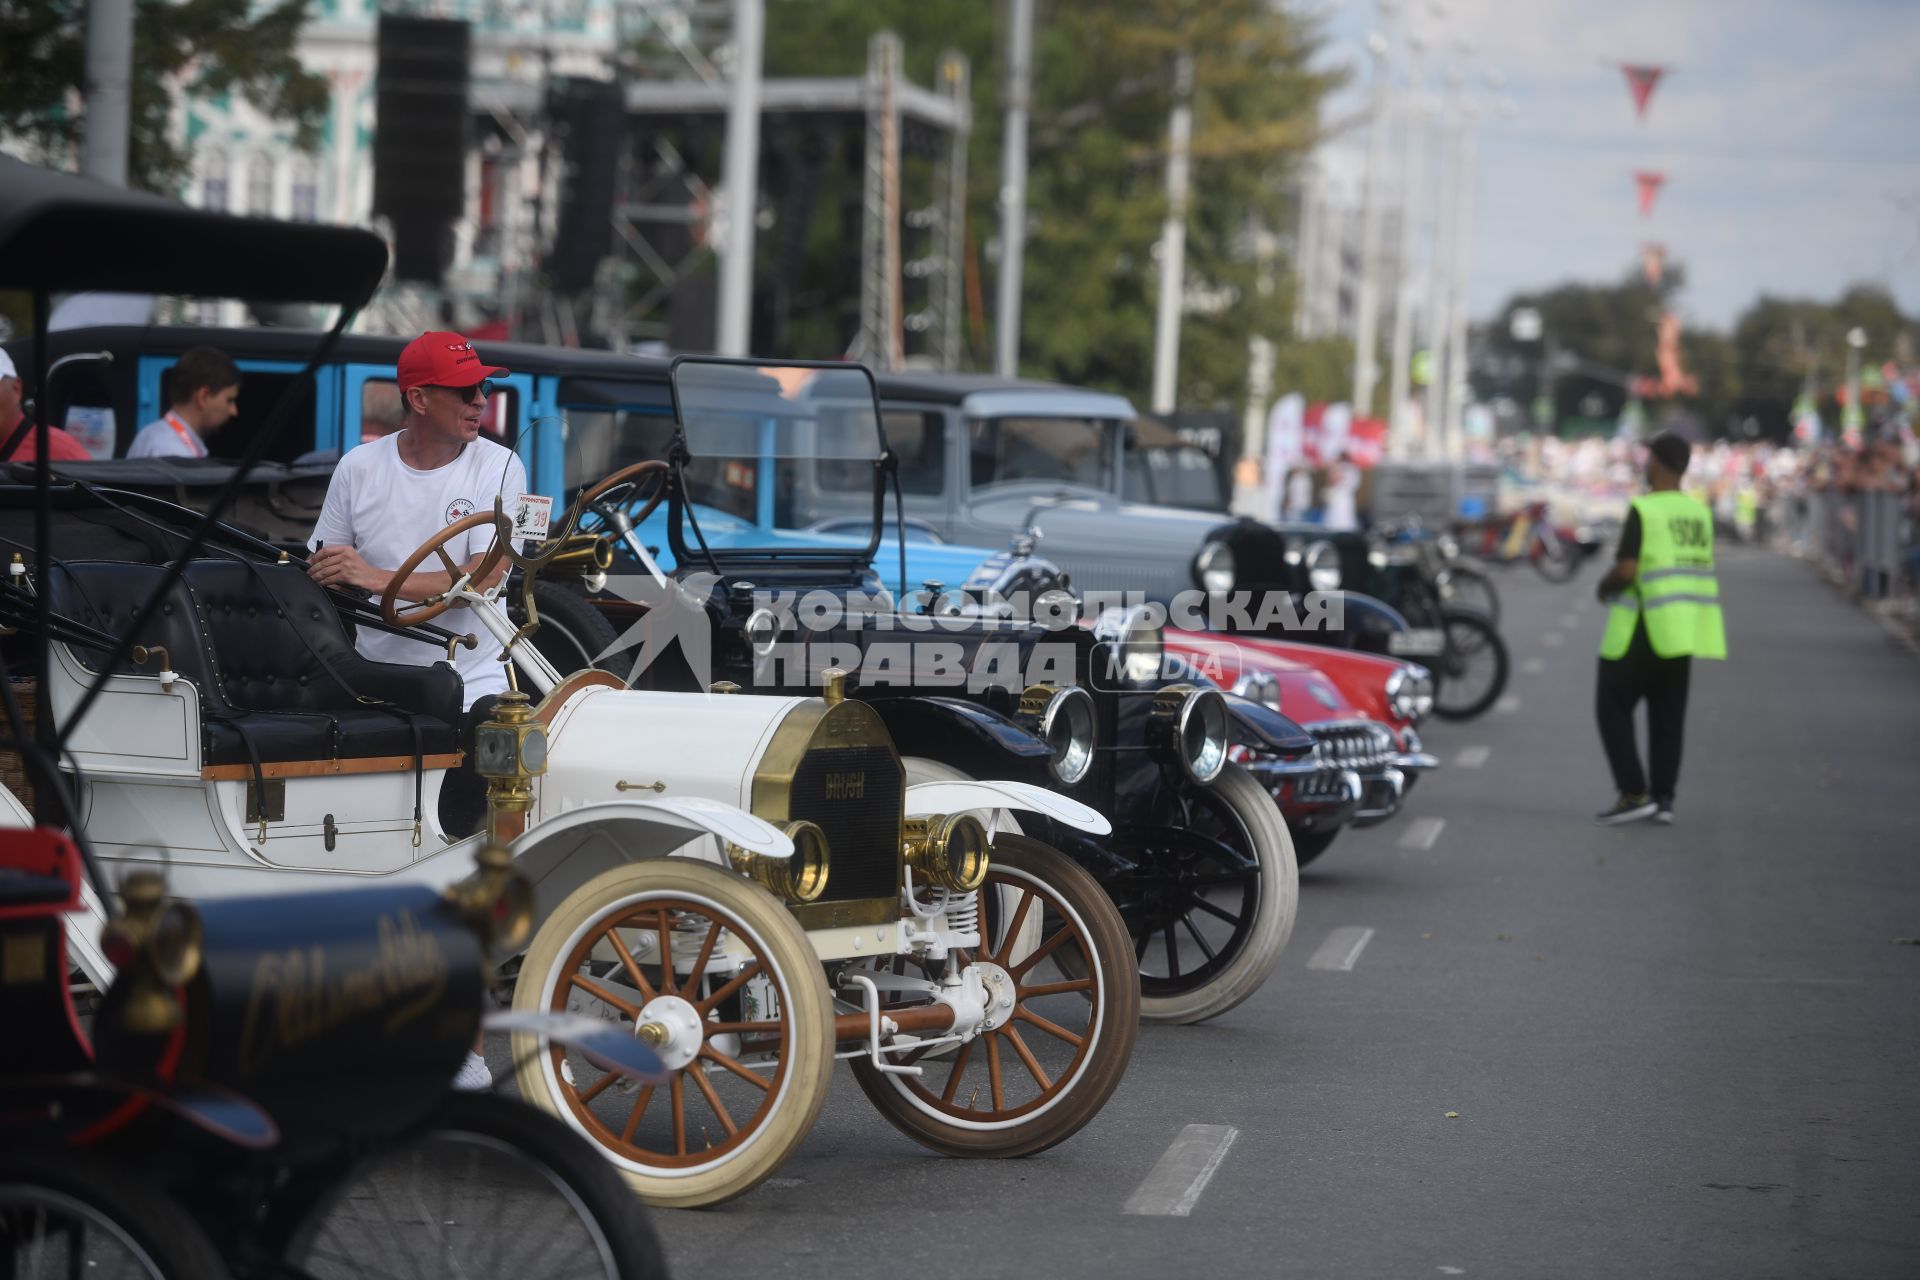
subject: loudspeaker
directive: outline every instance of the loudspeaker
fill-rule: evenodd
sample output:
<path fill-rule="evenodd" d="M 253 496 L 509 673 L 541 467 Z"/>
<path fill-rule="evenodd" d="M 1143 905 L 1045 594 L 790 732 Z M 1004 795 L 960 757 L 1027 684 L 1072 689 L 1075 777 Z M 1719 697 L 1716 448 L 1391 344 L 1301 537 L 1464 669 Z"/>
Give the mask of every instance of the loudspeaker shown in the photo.
<path fill-rule="evenodd" d="M 565 165 L 560 191 L 555 240 L 546 262 L 552 288 L 561 293 L 579 293 L 591 287 L 599 262 L 611 252 L 613 212 L 620 164 L 627 141 L 624 89 L 619 83 L 570 78 L 557 92 L 551 111 Z"/>
<path fill-rule="evenodd" d="M 471 36 L 468 22 L 381 15 L 378 24 L 373 209 L 390 220 L 395 238 L 395 275 L 405 279 L 438 281 L 450 259 L 453 223 L 465 210 L 464 180 L 470 143 L 469 89 Z"/>

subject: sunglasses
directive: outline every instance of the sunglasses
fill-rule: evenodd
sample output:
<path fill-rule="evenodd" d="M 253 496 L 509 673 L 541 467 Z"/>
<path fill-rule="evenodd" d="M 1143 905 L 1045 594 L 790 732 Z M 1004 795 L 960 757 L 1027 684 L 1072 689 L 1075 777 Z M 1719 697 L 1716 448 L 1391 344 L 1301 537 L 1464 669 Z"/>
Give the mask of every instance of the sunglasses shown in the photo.
<path fill-rule="evenodd" d="M 465 404 L 473 404 L 477 401 L 484 402 L 494 393 L 494 383 L 490 380 L 484 380 L 478 383 L 463 387 L 448 386 L 441 384 L 428 384 L 455 393 Z"/>

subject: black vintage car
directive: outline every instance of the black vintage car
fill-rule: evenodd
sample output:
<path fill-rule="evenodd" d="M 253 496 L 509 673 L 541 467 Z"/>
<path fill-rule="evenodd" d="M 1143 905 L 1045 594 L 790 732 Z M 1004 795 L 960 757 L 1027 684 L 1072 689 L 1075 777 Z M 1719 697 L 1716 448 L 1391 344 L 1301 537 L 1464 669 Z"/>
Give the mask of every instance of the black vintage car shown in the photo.
<path fill-rule="evenodd" d="M 880 425 L 870 376 L 857 365 L 778 365 L 685 359 L 674 365 L 675 430 L 655 468 L 592 486 L 580 496 L 584 525 L 622 545 L 609 590 L 594 596 L 624 621 L 641 613 L 621 596 L 620 575 L 643 587 L 659 553 L 636 532 L 663 501 L 674 580 L 691 591 L 714 636 L 708 670 L 669 655 L 633 673 L 637 685 L 696 689 L 703 680 L 744 692 L 794 692 L 815 687 L 828 666 L 848 671 L 847 691 L 879 710 L 917 782 L 978 776 L 1030 779 L 1107 814 L 1115 830 L 1099 837 L 1061 827 L 1040 833 L 1092 872 L 1119 905 L 1140 957 L 1144 1016 L 1184 1023 L 1215 1016 L 1245 999 L 1269 973 L 1292 928 L 1298 877 L 1288 830 L 1263 787 L 1226 756 L 1236 743 L 1255 750 L 1275 768 L 1319 773 L 1313 738 L 1277 712 L 1162 666 L 1158 629 L 1120 615 L 1079 626 L 1078 605 L 1064 593 L 1038 610 L 982 610 L 973 598 L 931 582 L 898 607 L 880 580 L 897 566 L 877 561 L 896 463 Z M 712 510 L 778 510 L 794 526 L 834 518 L 836 538 L 796 539 L 777 532 L 709 541 L 699 520 Z"/>

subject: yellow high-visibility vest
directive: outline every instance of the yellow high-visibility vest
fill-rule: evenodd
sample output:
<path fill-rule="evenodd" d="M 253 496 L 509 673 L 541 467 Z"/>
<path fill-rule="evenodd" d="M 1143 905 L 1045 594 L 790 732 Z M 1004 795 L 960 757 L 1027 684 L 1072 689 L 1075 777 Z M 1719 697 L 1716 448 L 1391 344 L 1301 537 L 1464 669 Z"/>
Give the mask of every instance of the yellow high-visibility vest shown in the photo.
<path fill-rule="evenodd" d="M 1649 493 L 1633 499 L 1632 507 L 1639 513 L 1642 536 L 1636 580 L 1611 606 L 1599 654 L 1606 659 L 1623 657 L 1630 646 L 1636 624 L 1644 617 L 1652 650 L 1662 658 L 1689 656 L 1720 659 L 1726 658 L 1724 624 L 1714 563 L 1712 516 L 1705 504 L 1679 491 Z"/>

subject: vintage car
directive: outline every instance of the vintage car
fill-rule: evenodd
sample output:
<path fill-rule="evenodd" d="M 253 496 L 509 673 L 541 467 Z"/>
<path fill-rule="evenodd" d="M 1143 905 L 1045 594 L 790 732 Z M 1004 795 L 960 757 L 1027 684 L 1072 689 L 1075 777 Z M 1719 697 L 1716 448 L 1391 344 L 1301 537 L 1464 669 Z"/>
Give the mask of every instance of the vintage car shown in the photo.
<path fill-rule="evenodd" d="M 432 602 L 341 602 L 259 541 L 165 502 L 70 480 L 45 489 L 44 527 L 31 520 L 41 496 L 0 484 L 0 512 L 27 558 L 0 588 L 10 626 L 45 610 L 63 629 L 41 652 L 23 645 L 43 722 L 81 786 L 77 825 L 114 872 L 165 869 L 172 890 L 209 903 L 268 892 L 324 894 L 348 886 L 447 889 L 491 842 L 532 882 L 532 942 L 519 962 L 513 1000 L 519 1014 L 579 1013 L 614 1024 L 658 1055 L 668 1083 L 644 1087 L 529 1023 L 514 1035 L 520 1092 L 590 1138 L 646 1200 L 690 1206 L 728 1198 L 760 1182 L 800 1143 L 819 1111 L 836 1057 L 848 1058 L 861 1088 L 892 1124 L 934 1150 L 977 1156 L 1025 1155 L 1064 1140 L 1096 1115 L 1124 1073 L 1139 1020 L 1139 990 L 1122 921 L 1097 882 L 1054 849 L 988 823 L 999 813 L 1039 814 L 1058 827 L 1106 830 L 1106 819 L 1072 799 L 1014 781 L 910 783 L 882 720 L 829 676 L 822 695 L 751 698 L 635 690 L 600 670 L 562 677 L 528 641 L 540 624 L 528 601 L 539 565 L 522 559 L 523 624 L 470 574 Z M 466 723 L 460 679 L 450 667 L 377 664 L 356 653 L 347 622 L 411 631 L 436 648 L 463 638 L 418 629 L 459 602 L 508 650 L 516 689 L 478 726 Z M 438 825 L 437 793 L 464 756 L 489 784 L 486 830 L 471 837 Z M 400 580 L 457 534 L 492 527 L 497 557 L 522 555 L 510 536 L 532 504 L 478 513 L 437 532 L 397 574 Z M 74 961 L 98 984 L 113 976 L 97 897 L 68 929 Z M 285 1026 L 302 1031 L 330 974 L 293 971 Z M 221 262 L 217 282 L 272 291 L 254 253 Z M 235 249 L 271 242 L 271 226 L 230 219 Z M 430 962 L 400 930 L 388 941 L 407 974 Z M 85 546 L 147 545 L 148 558 L 83 559 Z M 370 994 L 347 973 L 337 1008 Z"/>
<path fill-rule="evenodd" d="M 636 685 L 694 689 L 717 677 L 749 693 L 785 693 L 826 664 L 849 670 L 848 692 L 873 706 L 904 751 L 910 779 L 1009 777 L 1051 787 L 1104 813 L 1116 829 L 1097 834 L 1030 819 L 1021 822 L 1091 872 L 1117 901 L 1140 961 L 1143 1017 L 1189 1023 L 1215 1016 L 1245 1000 L 1267 976 L 1290 935 L 1298 888 L 1288 832 L 1258 784 L 1225 757 L 1231 740 L 1257 750 L 1277 777 L 1317 773 L 1313 739 L 1268 708 L 1161 675 L 1158 630 L 1108 635 L 1077 625 L 1078 605 L 1068 596 L 1053 625 L 959 607 L 968 597 L 932 582 L 900 604 L 885 588 L 901 549 L 948 551 L 973 572 L 986 553 L 899 539 L 892 557 L 882 543 L 894 460 L 874 407 L 871 377 L 858 366 L 732 363 L 682 358 L 673 368 L 678 430 L 658 447 L 664 461 L 634 463 L 635 480 L 594 487 L 580 496 L 593 529 L 617 534 L 615 567 L 645 582 L 668 563 L 712 628 L 711 669 L 696 672 L 672 658 L 633 673 Z M 832 536 L 782 529 L 773 520 L 805 526 L 827 517 L 840 526 Z M 617 578 L 593 599 L 620 611 L 624 591 Z M 731 521 L 724 539 L 709 536 L 715 513 Z"/>
<path fill-rule="evenodd" d="M 524 942 L 532 886 L 497 843 L 469 845 L 479 866 L 443 889 L 339 876 L 335 893 L 250 896 L 194 905 L 169 898 L 166 877 L 146 868 L 109 883 L 85 822 L 96 801 L 114 796 L 63 750 L 97 724 L 72 705 L 58 722 L 25 674 L 46 675 L 48 654 L 122 641 L 59 615 L 31 584 L 52 580 L 68 504 L 43 474 L 27 496 L 37 535 L 15 543 L 12 571 L 0 592 L 0 723 L 10 784 L 0 788 L 0 1022 L 9 1032 L 0 1055 L 0 1274 L 138 1276 L 185 1280 L 233 1274 L 450 1271 L 475 1277 L 525 1274 L 502 1248 L 505 1221 L 540 1238 L 554 1273 L 633 1280 L 663 1275 L 658 1244 L 621 1181 L 590 1143 L 560 1122 L 498 1095 L 449 1095 L 448 1084 L 482 1028 L 491 963 Z M 325 299 L 350 316 L 379 283 L 388 256 L 377 236 L 341 227 L 282 227 L 206 213 L 0 158 L 0 286 L 28 288 L 40 319 L 55 287 L 247 290 L 251 297 Z M 610 1024 L 561 1012 L 514 1016 L 513 1026 L 583 1051 L 635 1083 L 666 1079 L 654 1050 Z M 69 975 L 70 956 L 101 981 L 103 996 L 81 1013 Z M 137 758 L 148 726 L 121 724 L 122 748 Z M 436 1205 L 433 1215 L 384 1213 L 385 1200 Z"/>
<path fill-rule="evenodd" d="M 1418 667 L 1362 653 L 1330 652 L 1321 648 L 1246 637 L 1225 638 L 1213 633 L 1169 630 L 1166 647 L 1200 667 L 1219 666 L 1232 674 L 1234 692 L 1285 713 L 1315 737 L 1326 772 L 1308 776 L 1276 776 L 1257 755 L 1246 759 L 1246 767 L 1268 787 L 1293 833 L 1297 862 L 1304 867 L 1327 849 L 1344 826 L 1372 826 L 1392 818 L 1422 774 L 1439 766 L 1437 758 L 1427 752 L 1415 726 L 1432 709 L 1431 687 L 1423 684 Z"/>

